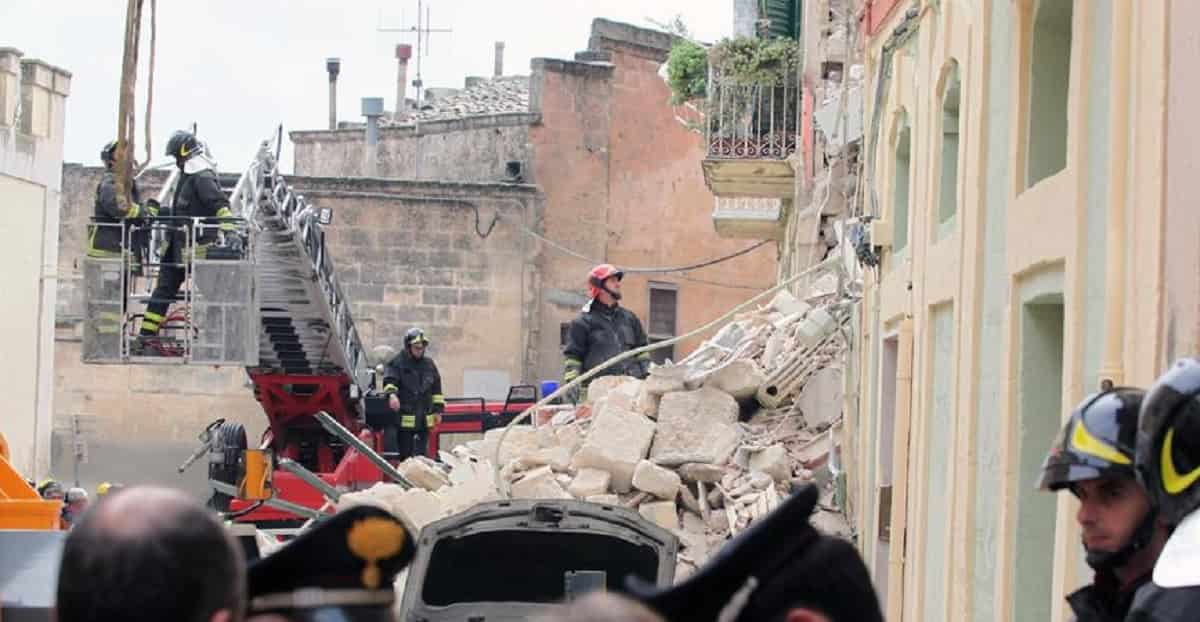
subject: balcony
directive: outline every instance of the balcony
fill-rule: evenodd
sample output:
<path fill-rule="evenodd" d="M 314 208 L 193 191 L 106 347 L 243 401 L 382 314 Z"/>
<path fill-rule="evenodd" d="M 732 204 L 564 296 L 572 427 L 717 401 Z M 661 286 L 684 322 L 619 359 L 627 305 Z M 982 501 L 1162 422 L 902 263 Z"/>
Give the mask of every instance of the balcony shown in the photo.
<path fill-rule="evenodd" d="M 785 232 L 785 200 L 776 198 L 724 197 L 716 197 L 714 207 L 713 222 L 716 233 L 721 237 L 730 239 L 783 240 Z"/>
<path fill-rule="evenodd" d="M 795 172 L 789 159 L 801 150 L 802 97 L 797 75 L 773 83 L 747 84 L 728 80 L 724 81 L 714 70 L 709 82 L 706 120 L 705 124 L 707 152 L 702 166 L 707 187 L 718 197 L 747 197 L 789 199 L 793 197 Z"/>

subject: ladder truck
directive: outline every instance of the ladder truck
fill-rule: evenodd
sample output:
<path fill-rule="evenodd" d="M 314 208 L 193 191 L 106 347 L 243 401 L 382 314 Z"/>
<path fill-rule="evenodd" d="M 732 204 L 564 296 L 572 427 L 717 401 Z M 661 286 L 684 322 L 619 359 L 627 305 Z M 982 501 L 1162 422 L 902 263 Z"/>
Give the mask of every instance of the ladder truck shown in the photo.
<path fill-rule="evenodd" d="M 262 438 L 252 447 L 241 424 L 219 418 L 200 433 L 201 447 L 180 467 L 180 471 L 207 455 L 212 507 L 237 521 L 268 528 L 290 528 L 328 515 L 339 494 L 389 480 L 408 485 L 394 468 L 395 458 L 382 453 L 381 424 L 390 415 L 384 398 L 374 395 L 376 370 L 365 351 L 339 281 L 323 230 L 332 220 L 331 209 L 317 207 L 290 186 L 278 168 L 283 135 L 280 127 L 272 138 L 262 142 L 254 158 L 229 192 L 231 219 L 203 219 L 166 216 L 111 224 L 92 222 L 91 227 L 115 227 L 121 230 L 122 252 L 116 257 L 85 257 L 82 262 L 86 305 L 82 358 L 86 364 L 243 366 L 268 423 Z M 427 455 L 437 458 L 441 435 L 452 433 L 460 440 L 506 424 L 539 396 L 535 385 L 514 385 L 503 402 L 474 398 L 448 398 L 442 425 L 432 431 Z M 151 288 L 164 264 L 160 251 L 168 235 L 185 240 L 182 267 L 187 275 L 157 338 L 147 341 L 136 334 Z M 175 169 L 158 195 L 159 204 L 168 209 L 179 172 Z M 202 257 L 192 252 L 191 242 L 217 231 L 217 240 Z"/>

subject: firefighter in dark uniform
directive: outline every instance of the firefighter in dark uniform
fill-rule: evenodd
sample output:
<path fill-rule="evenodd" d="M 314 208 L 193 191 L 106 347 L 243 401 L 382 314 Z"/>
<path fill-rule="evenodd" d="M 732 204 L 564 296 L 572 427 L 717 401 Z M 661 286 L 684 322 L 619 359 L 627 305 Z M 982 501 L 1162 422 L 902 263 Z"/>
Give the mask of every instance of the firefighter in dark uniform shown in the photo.
<path fill-rule="evenodd" d="M 427 454 L 429 432 L 439 423 L 440 413 L 444 411 L 445 399 L 442 390 L 440 374 L 433 360 L 424 354 L 429 342 L 421 328 L 414 327 L 406 331 L 403 342 L 403 350 L 385 365 L 383 377 L 383 392 L 388 395 L 388 407 L 397 414 L 396 427 L 387 427 L 384 431 L 385 451 L 397 453 L 402 460 L 408 457 Z"/>
<path fill-rule="evenodd" d="M 232 218 L 227 195 L 221 188 L 212 163 L 206 156 L 205 147 L 189 132 L 177 131 L 167 140 L 166 155 L 174 157 L 180 172 L 171 204 L 171 215 L 175 217 L 202 218 Z M 204 258 L 209 248 L 218 238 L 217 227 L 206 227 L 188 248 L 187 236 L 180 231 L 171 231 L 163 256 L 159 277 L 142 321 L 141 332 L 143 339 L 156 336 L 169 308 L 186 277 L 184 262 L 188 251 L 194 252 L 196 258 Z M 232 223 L 220 223 L 220 230 L 232 230 Z"/>
<path fill-rule="evenodd" d="M 1154 499 L 1160 520 L 1172 531 L 1154 568 L 1151 583 L 1140 590 L 1126 619 L 1130 622 L 1171 622 L 1200 619 L 1200 360 L 1184 359 L 1175 363 L 1148 391 L 1140 412 L 1136 448 L 1136 466 L 1138 477 Z"/>
<path fill-rule="evenodd" d="M 601 264 L 591 270 L 588 277 L 589 300 L 583 307 L 579 316 L 570 323 L 563 352 L 565 357 L 564 385 L 607 360 L 624 352 L 647 345 L 647 336 L 640 321 L 634 313 L 619 306 L 621 281 L 624 273 L 609 264 Z M 641 378 L 648 376 L 650 361 L 649 353 L 644 353 L 635 358 L 605 369 L 599 375 L 625 375 Z M 577 402 L 587 394 L 577 389 L 570 394 L 570 399 Z"/>
<path fill-rule="evenodd" d="M 158 215 L 157 205 L 151 203 L 143 206 L 137 181 L 132 181 L 131 193 L 132 201 L 126 210 L 122 210 L 117 200 L 114 167 L 117 142 L 112 140 L 101 150 L 101 158 L 106 170 L 97 186 L 94 207 L 94 219 L 98 226 L 90 226 L 88 256 L 96 258 L 120 258 L 123 233 L 122 227 L 115 226 L 124 222 L 148 216 L 153 217 Z"/>
<path fill-rule="evenodd" d="M 416 550 L 415 532 L 387 511 L 366 504 L 347 509 L 318 523 L 275 552 L 250 564 L 247 573 L 247 620 L 285 619 L 294 622 L 338 621 L 343 622 L 394 622 L 395 584 L 396 575 L 413 560 Z"/>
<path fill-rule="evenodd" d="M 1134 468 L 1138 413 L 1145 393 L 1140 389 L 1118 388 L 1087 396 L 1074 410 L 1044 461 L 1040 489 L 1056 492 L 1068 490 L 1080 501 L 1076 517 L 1080 525 L 1086 561 L 1095 571 L 1093 582 L 1069 595 L 1067 600 L 1078 622 L 1108 621 L 1117 622 L 1125 618 L 1136 595 L 1149 582 L 1152 570 L 1167 537 L 1166 530 L 1157 520 L 1150 497 L 1137 480 Z"/>
<path fill-rule="evenodd" d="M 158 216 L 157 205 L 153 201 L 143 204 L 136 180 L 132 180 L 131 190 L 131 201 L 126 209 L 121 208 L 117 200 L 116 181 L 114 169 L 117 141 L 111 141 L 101 149 L 101 159 L 105 167 L 105 171 L 96 189 L 93 218 L 94 224 L 89 226 L 87 257 L 95 259 L 121 260 L 123 239 L 128 234 L 131 238 L 128 242 L 129 275 L 141 275 L 141 260 L 148 242 L 148 230 L 143 228 L 130 233 L 128 224 L 146 217 Z M 94 324 L 98 333 L 105 335 L 116 335 L 121 329 L 124 315 L 107 303 L 120 297 L 123 311 L 125 302 L 125 293 L 120 291 L 122 287 L 120 271 L 102 269 L 101 274 L 104 303 L 100 303 L 89 309 L 89 318 Z M 106 339 L 102 348 L 104 355 L 112 356 L 117 354 L 115 349 L 120 346 L 116 341 Z"/>

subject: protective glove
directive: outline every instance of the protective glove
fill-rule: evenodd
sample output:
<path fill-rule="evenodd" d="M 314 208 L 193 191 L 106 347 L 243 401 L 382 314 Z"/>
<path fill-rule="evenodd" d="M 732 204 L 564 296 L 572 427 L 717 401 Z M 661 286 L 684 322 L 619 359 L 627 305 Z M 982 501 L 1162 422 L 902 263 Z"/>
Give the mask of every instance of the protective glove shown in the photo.
<path fill-rule="evenodd" d="M 651 363 L 651 360 L 647 359 L 642 359 L 637 361 L 634 376 L 639 379 L 645 379 L 649 376 Z"/>

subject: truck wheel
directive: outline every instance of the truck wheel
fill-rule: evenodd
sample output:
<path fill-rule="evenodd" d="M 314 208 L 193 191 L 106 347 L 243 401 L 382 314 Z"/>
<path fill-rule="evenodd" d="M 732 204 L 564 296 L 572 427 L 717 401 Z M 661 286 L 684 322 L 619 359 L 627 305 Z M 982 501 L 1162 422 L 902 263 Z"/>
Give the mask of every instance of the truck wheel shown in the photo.
<path fill-rule="evenodd" d="M 243 469 L 243 453 L 247 446 L 247 435 L 241 423 L 226 421 L 215 430 L 209 452 L 209 468 L 208 475 L 210 479 L 237 486 Z M 221 512 L 227 512 L 232 498 L 228 495 L 214 491 L 208 503 L 209 507 Z"/>

